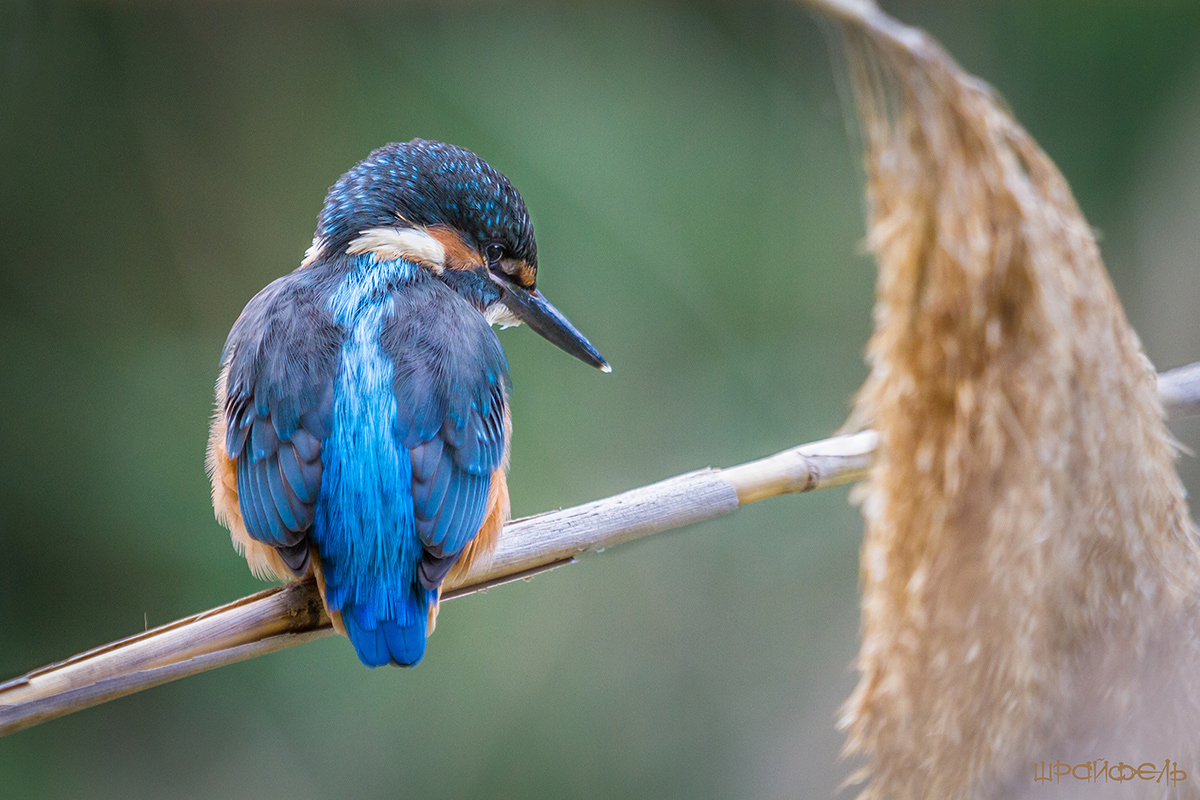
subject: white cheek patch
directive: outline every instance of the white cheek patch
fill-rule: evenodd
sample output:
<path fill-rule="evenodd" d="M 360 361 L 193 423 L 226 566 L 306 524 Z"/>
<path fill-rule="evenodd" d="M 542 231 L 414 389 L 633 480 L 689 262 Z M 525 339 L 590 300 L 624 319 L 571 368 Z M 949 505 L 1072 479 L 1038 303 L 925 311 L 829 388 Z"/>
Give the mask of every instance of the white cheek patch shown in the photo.
<path fill-rule="evenodd" d="M 300 266 L 303 268 L 310 266 L 322 257 L 325 247 L 325 242 L 318 236 L 314 235 L 312 243 L 306 251 Z"/>
<path fill-rule="evenodd" d="M 406 259 L 424 263 L 440 274 L 444 270 L 446 255 L 445 248 L 439 240 L 422 228 L 406 228 L 378 227 L 364 231 L 347 247 L 347 253 L 352 254 L 374 253 L 382 260 Z"/>
<path fill-rule="evenodd" d="M 501 302 L 497 301 L 489 305 L 484 311 L 484 317 L 489 325 L 498 325 L 503 329 L 517 326 L 521 324 L 521 320 L 514 315 L 510 309 Z"/>

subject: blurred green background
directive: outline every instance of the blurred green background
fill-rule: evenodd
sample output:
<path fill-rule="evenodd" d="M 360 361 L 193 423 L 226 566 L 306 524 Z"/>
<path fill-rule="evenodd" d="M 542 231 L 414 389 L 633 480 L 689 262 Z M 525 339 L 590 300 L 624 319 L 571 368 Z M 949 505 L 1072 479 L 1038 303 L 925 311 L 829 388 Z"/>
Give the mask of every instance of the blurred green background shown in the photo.
<path fill-rule="evenodd" d="M 831 433 L 864 375 L 861 352 L 869 331 L 874 267 L 861 253 L 863 222 L 858 148 L 820 26 L 789 2 L 623 3 L 74 3 L 0 1 L 0 678 L 261 589 L 212 517 L 202 459 L 220 347 L 241 306 L 262 286 L 299 263 L 328 185 L 375 146 L 420 136 L 468 146 L 509 176 L 527 199 L 538 232 L 542 289 L 602 349 L 616 371 L 601 376 L 522 329 L 502 333 L 514 381 L 511 489 L 515 515 L 575 504 L 706 465 L 731 465 Z M 172 684 L 0 740 L 0 794 L 6 798 L 785 797 L 828 797 L 852 767 L 837 761 L 836 709 L 854 683 L 860 519 L 843 490 L 763 502 L 715 522 L 610 551 L 573 567 L 446 606 L 425 660 L 416 671 L 362 669 L 347 642 L 335 638 Z M 1163 368 L 1200 358 L 1200 11 L 1192 2 L 893 2 L 888 9 L 933 31 L 966 67 L 993 83 L 1071 179 L 1149 354 Z M 1179 425 L 1180 439 L 1200 447 L 1200 425 Z M 1200 482 L 1194 458 L 1181 464 L 1194 495 Z"/>

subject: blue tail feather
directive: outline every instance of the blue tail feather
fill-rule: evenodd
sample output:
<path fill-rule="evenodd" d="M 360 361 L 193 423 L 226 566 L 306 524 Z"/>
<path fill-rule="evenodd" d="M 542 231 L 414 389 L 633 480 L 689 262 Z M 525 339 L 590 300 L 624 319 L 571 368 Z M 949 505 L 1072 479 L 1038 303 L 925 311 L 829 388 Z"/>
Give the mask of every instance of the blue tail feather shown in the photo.
<path fill-rule="evenodd" d="M 415 666 L 422 658 L 426 648 L 427 608 L 412 609 L 417 613 L 403 614 L 407 619 L 401 620 L 389 619 L 377 620 L 369 609 L 359 606 L 348 606 L 343 609 L 342 619 L 350 639 L 360 660 L 370 668 L 390 664 L 402 666 Z"/>

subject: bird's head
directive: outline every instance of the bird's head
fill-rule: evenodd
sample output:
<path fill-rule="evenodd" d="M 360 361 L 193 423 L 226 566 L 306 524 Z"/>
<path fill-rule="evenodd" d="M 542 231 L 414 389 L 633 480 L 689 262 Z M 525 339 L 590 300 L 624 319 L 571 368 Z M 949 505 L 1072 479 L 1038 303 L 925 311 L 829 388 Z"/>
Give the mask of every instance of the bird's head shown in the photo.
<path fill-rule="evenodd" d="M 597 350 L 536 288 L 537 251 L 532 224 L 522 198 L 505 177 L 472 152 L 453 145 L 417 139 L 407 143 L 385 145 L 348 171 L 329 191 L 314 240 L 305 260 L 306 265 L 337 255 L 373 253 L 382 260 L 408 259 L 434 274 L 474 305 L 489 322 L 508 326 L 523 323 L 566 352 L 606 372 L 611 369 Z"/>

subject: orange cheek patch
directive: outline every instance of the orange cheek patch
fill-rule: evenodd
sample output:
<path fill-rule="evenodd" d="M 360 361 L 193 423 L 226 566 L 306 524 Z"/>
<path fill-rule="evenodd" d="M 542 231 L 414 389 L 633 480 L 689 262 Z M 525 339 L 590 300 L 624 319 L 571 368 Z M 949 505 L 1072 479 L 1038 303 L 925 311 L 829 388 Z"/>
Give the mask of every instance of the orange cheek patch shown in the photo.
<path fill-rule="evenodd" d="M 446 269 L 471 270 L 482 268 L 485 264 L 483 259 L 478 252 L 464 241 L 458 232 L 445 225 L 436 225 L 426 229 L 428 234 L 435 238 L 445 248 L 445 261 L 444 265 Z"/>
<path fill-rule="evenodd" d="M 524 288 L 531 289 L 535 286 L 536 272 L 530 265 L 523 261 L 517 263 L 515 270 L 512 274 L 515 281 Z"/>

